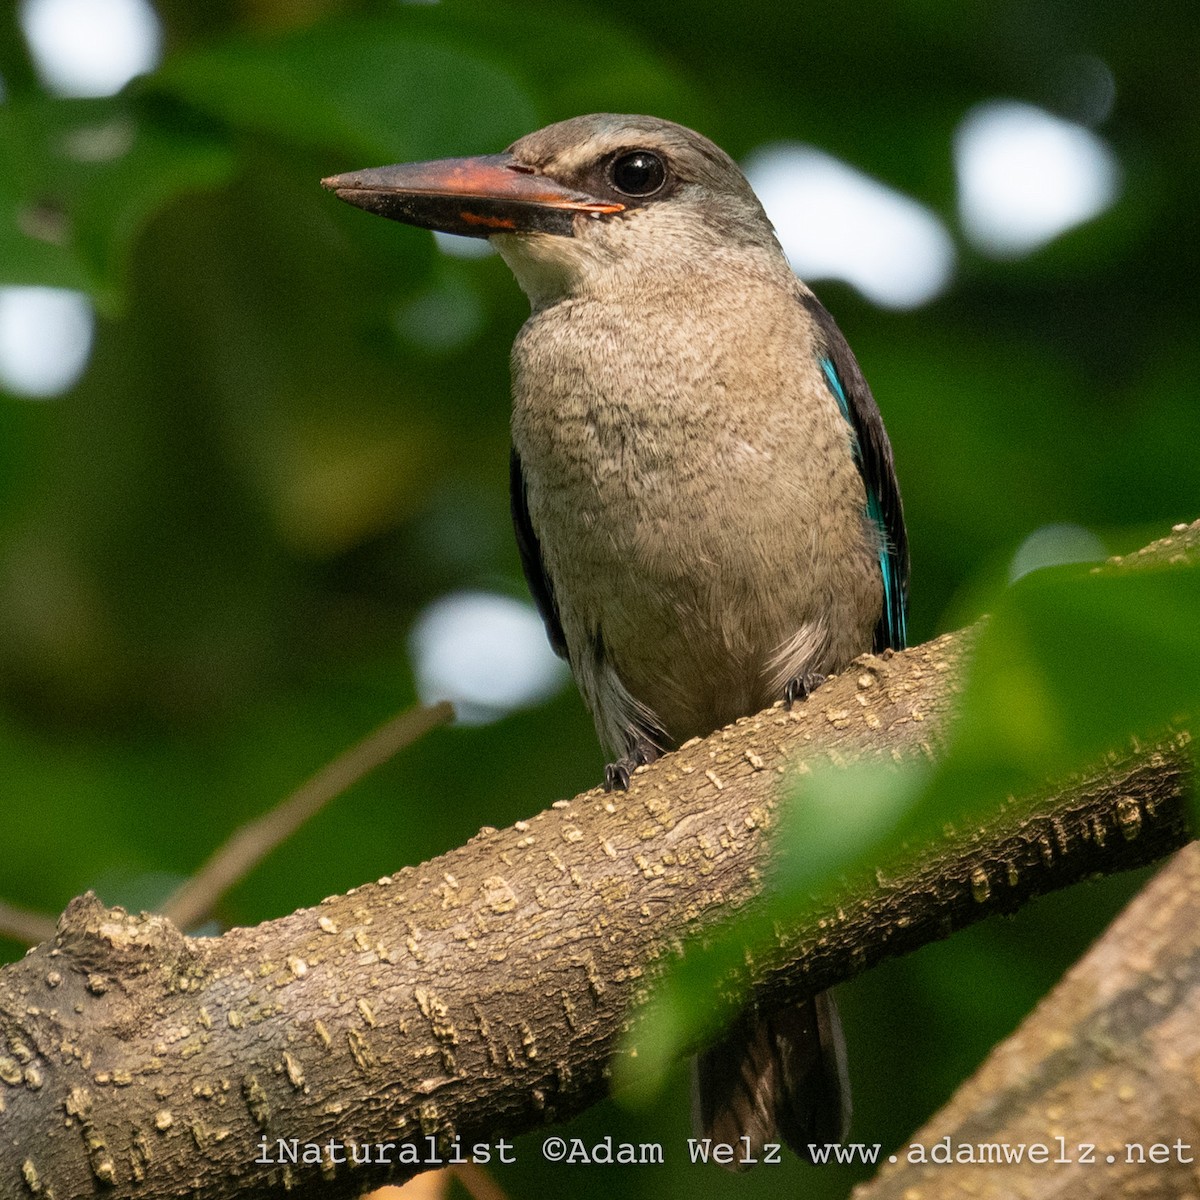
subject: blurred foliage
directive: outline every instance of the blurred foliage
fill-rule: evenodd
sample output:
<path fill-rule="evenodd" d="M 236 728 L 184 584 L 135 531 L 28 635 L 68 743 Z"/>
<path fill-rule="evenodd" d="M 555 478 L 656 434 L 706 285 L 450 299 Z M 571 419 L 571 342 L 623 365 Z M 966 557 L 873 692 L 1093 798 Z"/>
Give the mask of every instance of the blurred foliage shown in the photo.
<path fill-rule="evenodd" d="M 41 91 L 9 5 L 0 19 L 0 282 L 84 287 L 101 312 L 92 362 L 72 393 L 47 403 L 0 397 L 0 896 L 52 911 L 89 886 L 111 902 L 151 906 L 221 838 L 414 696 L 405 638 L 418 610 L 447 590 L 471 586 L 524 594 L 507 519 L 507 350 L 526 305 L 500 261 L 442 256 L 428 235 L 354 212 L 320 191 L 321 176 L 398 159 L 496 150 L 531 127 L 586 111 L 651 111 L 703 130 L 736 156 L 781 137 L 813 142 L 928 204 L 957 231 L 950 144 L 957 121 L 977 101 L 1010 96 L 1078 117 L 1080 56 L 1100 57 L 1116 78 L 1116 107 L 1100 129 L 1122 159 L 1126 190 L 1115 209 L 1025 260 L 991 262 L 962 245 L 956 285 L 935 304 L 911 313 L 878 312 L 841 285 L 819 285 L 874 385 L 894 443 L 914 551 L 912 640 L 969 619 L 993 599 L 1017 544 L 1046 522 L 1078 522 L 1120 553 L 1199 515 L 1197 240 L 1190 236 L 1200 163 L 1194 5 L 920 0 L 791 6 L 613 0 L 608 6 L 361 0 L 158 0 L 169 52 L 161 70 L 106 101 L 63 101 Z M 253 923 L 458 844 L 483 824 L 501 825 L 597 782 L 602 760 L 578 698 L 569 693 L 493 726 L 440 731 L 333 806 L 227 899 L 223 922 Z M 1137 880 L 1084 887 L 875 971 L 842 991 L 856 1087 L 856 1137 L 895 1145 L 918 1124 L 1100 930 Z M 687 1084 L 677 1068 L 673 1103 L 635 1114 L 607 1104 L 574 1123 L 579 1136 L 664 1142 L 666 1168 L 572 1170 L 572 1194 L 665 1195 L 695 1185 L 683 1158 Z M 855 1172 L 791 1164 L 737 1179 L 706 1171 L 705 1193 L 843 1195 Z M 513 1196 L 563 1191 L 565 1178 L 529 1145 L 502 1180 Z M 452 337 L 436 314 L 466 313 Z"/>

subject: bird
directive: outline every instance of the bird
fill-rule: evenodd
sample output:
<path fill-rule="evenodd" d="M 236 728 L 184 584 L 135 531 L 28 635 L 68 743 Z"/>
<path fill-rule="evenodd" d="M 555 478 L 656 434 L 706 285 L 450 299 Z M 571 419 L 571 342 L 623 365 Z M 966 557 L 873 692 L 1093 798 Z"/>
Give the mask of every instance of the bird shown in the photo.
<path fill-rule="evenodd" d="M 736 162 L 707 137 L 674 122 L 650 116 L 599 113 L 561 121 L 523 136 L 502 153 L 353 171 L 321 181 L 339 198 L 361 209 L 415 226 L 491 240 L 529 299 L 531 312 L 512 345 L 511 507 L 522 565 L 552 646 L 568 663 L 611 762 L 604 773 L 608 790 L 628 790 L 633 772 L 673 748 L 777 702 L 795 703 L 862 653 L 904 647 L 910 557 L 893 454 L 878 407 L 844 335 L 813 293 L 792 271 L 763 207 Z M 738 1168 L 780 1139 L 805 1159 L 810 1147 L 846 1139 L 850 1098 L 844 1038 L 829 992 L 771 1008 L 754 1001 L 693 1064 L 693 1119 L 699 1135 L 746 1150 L 732 1164 Z"/>

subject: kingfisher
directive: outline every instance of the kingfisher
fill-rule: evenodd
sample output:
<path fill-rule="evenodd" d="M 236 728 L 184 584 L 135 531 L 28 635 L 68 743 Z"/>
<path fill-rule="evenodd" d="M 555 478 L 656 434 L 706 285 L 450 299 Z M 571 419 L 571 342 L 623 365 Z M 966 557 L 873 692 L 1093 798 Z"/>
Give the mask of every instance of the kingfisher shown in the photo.
<path fill-rule="evenodd" d="M 673 748 L 779 701 L 797 702 L 863 652 L 904 647 L 909 569 L 907 541 L 892 451 L 877 405 L 844 335 L 810 289 L 793 273 L 761 204 L 735 161 L 706 137 L 678 124 L 646 115 L 591 114 L 560 122 L 524 136 L 502 153 L 353 171 L 322 182 L 351 205 L 410 225 L 491 240 L 528 297 L 532 311 L 512 346 L 511 505 L 521 562 L 551 644 L 567 660 L 608 755 L 606 787 L 627 790 L 632 772 Z M 749 1149 L 748 1160 L 779 1139 L 810 1160 L 809 1145 L 845 1140 L 851 1102 L 844 1041 L 833 997 L 827 992 L 794 1004 L 750 1006 L 693 1067 L 693 1117 L 700 1135 Z"/>

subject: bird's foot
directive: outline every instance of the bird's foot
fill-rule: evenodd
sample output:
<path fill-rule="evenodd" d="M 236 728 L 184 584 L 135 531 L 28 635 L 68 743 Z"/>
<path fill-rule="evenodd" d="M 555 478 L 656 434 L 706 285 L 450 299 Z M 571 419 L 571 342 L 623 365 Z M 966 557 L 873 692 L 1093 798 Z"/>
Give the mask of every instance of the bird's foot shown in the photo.
<path fill-rule="evenodd" d="M 637 767 L 655 761 L 660 755 L 660 750 L 650 742 L 640 738 L 628 753 L 615 762 L 605 765 L 604 784 L 605 791 L 628 791 L 630 779 Z"/>
<path fill-rule="evenodd" d="M 784 693 L 785 706 L 790 709 L 797 700 L 804 700 L 821 685 L 826 682 L 827 676 L 819 673 L 810 671 L 793 678 L 787 683 Z"/>

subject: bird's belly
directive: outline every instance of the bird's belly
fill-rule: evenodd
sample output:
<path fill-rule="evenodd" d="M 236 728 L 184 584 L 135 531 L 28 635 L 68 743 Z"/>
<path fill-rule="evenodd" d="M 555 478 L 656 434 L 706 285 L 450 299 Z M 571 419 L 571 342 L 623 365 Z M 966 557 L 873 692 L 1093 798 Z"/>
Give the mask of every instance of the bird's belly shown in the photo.
<path fill-rule="evenodd" d="M 773 317 L 759 305 L 761 352 L 748 357 L 736 309 L 703 295 L 694 298 L 701 312 L 656 311 L 646 337 L 647 315 L 620 306 L 572 301 L 534 315 L 514 344 L 513 438 L 523 469 L 530 517 L 555 599 L 573 671 L 606 744 L 622 753 L 620 731 L 649 715 L 666 743 L 678 743 L 761 708 L 781 696 L 789 672 L 837 670 L 869 647 L 882 602 L 877 537 L 867 530 L 864 485 L 853 460 L 851 432 L 796 323 L 800 309 L 790 298 Z"/>
<path fill-rule="evenodd" d="M 878 584 L 864 569 L 861 510 L 841 513 L 810 504 L 800 488 L 780 487 L 747 503 L 746 480 L 735 470 L 701 472 L 648 470 L 643 462 L 634 473 L 618 470 L 571 480 L 566 472 L 551 486 L 534 479 L 529 500 L 576 674 L 593 709 L 604 703 L 603 692 L 586 687 L 589 658 L 599 652 L 630 695 L 648 709 L 671 745 L 702 734 L 780 699 L 786 679 L 807 669 L 828 673 L 868 648 L 879 605 Z M 847 567 L 855 582 L 845 586 Z"/>

